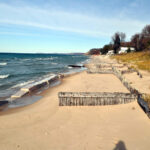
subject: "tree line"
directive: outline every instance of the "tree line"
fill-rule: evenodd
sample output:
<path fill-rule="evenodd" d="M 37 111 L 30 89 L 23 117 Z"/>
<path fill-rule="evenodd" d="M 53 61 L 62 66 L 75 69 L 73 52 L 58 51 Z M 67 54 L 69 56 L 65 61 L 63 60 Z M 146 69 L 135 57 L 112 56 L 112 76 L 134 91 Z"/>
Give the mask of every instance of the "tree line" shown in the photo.
<path fill-rule="evenodd" d="M 150 52 L 150 25 L 146 25 L 142 30 L 141 33 L 137 33 L 132 36 L 130 40 L 131 41 L 126 42 L 125 40 L 126 38 L 126 34 L 122 32 L 117 32 L 113 35 L 110 43 L 103 46 L 103 48 L 94 48 L 89 51 L 88 54 L 92 54 L 90 55 L 97 54 L 95 55 L 102 53 L 100 54 L 104 54 L 108 53 L 109 50 L 114 50 L 114 53 L 117 54 L 120 49 L 121 45 L 123 47 L 134 47 L 135 49 L 135 51 L 144 51 L 149 50 Z"/>

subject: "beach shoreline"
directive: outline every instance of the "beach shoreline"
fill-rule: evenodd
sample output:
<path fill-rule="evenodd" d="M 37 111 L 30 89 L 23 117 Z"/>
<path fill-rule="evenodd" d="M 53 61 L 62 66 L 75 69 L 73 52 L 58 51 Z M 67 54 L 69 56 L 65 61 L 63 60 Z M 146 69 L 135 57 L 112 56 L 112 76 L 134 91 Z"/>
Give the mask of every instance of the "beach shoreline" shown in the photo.
<path fill-rule="evenodd" d="M 52 74 L 52 73 L 48 76 L 40 79 L 39 81 L 33 82 L 30 83 L 24 86 L 23 86 L 19 89 L 13 94 L 9 97 L 5 98 L 2 98 L 2 102 L 1 100 L 0 102 L 2 106 L 0 107 L 1 111 L 5 111 L 12 108 L 13 107 L 21 107 L 32 104 L 33 103 L 39 99 L 40 99 L 39 96 L 40 95 L 39 93 L 43 92 L 45 89 L 50 88 L 60 83 L 61 78 L 76 74 L 85 70 L 87 69 L 84 66 L 84 64 L 90 61 L 90 59 L 87 59 L 83 62 L 79 64 L 83 67 L 69 67 L 68 65 L 68 68 L 70 68 L 67 72 L 55 73 Z M 4 101 L 6 103 L 7 103 L 6 107 L 3 106 Z M 27 103 L 25 102 L 28 101 Z"/>
<path fill-rule="evenodd" d="M 39 102 L 46 94 L 48 91 L 55 87 L 57 87 L 61 84 L 63 84 L 62 81 L 64 79 L 60 78 L 59 79 L 51 83 L 49 87 L 45 89 L 46 88 L 38 89 L 36 90 L 40 92 L 33 92 L 29 95 L 21 97 L 17 99 L 14 99 L 15 102 L 16 100 L 19 101 L 19 100 L 24 101 L 24 98 L 28 100 L 29 100 L 33 97 L 35 97 L 34 99 L 36 100 L 33 102 L 31 101 L 30 103 L 26 104 L 23 103 L 23 105 L 11 107 L 7 106 L 9 105 L 8 103 L 5 107 L 4 105 L 4 108 L 1 108 L 0 112 L 0 116 L 3 115 L 9 114 L 11 113 L 15 113 L 19 111 L 21 111 L 27 108 L 31 105 L 35 105 L 34 104 Z M 62 74 L 60 75 L 64 77 L 63 78 L 73 77 L 71 76 L 73 76 L 81 73 L 85 71 L 79 71 L 77 72 L 72 72 L 64 74 Z"/>
<path fill-rule="evenodd" d="M 67 150 L 81 150 L 85 149 L 89 150 L 94 149 L 101 149 L 103 150 L 114 149 L 118 143 L 122 142 L 127 149 L 133 149 L 137 148 L 140 150 L 148 150 L 150 146 L 149 140 L 150 136 L 150 123 L 148 118 L 140 107 L 136 101 L 126 104 L 102 106 L 70 106 L 60 107 L 59 105 L 58 92 L 125 92 L 129 92 L 127 89 L 115 75 L 109 74 L 89 74 L 85 71 L 77 74 L 62 78 L 62 82 L 58 85 L 51 88 L 47 89 L 41 93 L 42 99 L 33 104 L 26 106 L 22 108 L 18 108 L 9 112 L 4 112 L 0 116 L 0 122 L 1 126 L 0 135 L 1 140 L 0 142 L 0 146 L 2 150 L 18 149 L 27 150 L 25 149 L 34 150 L 38 150 L 42 149 L 49 150 L 58 150 L 62 149 Z"/>
<path fill-rule="evenodd" d="M 9 101 L 11 96 L 17 97 L 21 97 L 27 93 L 23 91 L 19 92 L 21 89 L 25 87 L 27 91 L 27 89 L 37 86 L 39 84 L 43 84 L 38 82 L 46 81 L 49 82 L 51 76 L 56 75 L 63 73 L 74 71 L 76 69 L 74 69 L 68 66 L 72 64 L 77 65 L 85 63 L 87 59 L 88 61 L 88 57 L 83 55 L 77 55 L 71 54 L 73 55 L 61 54 L 14 54 L 9 53 L 7 54 L 2 54 L 0 55 L 1 61 L 2 62 L 0 66 L 1 73 L 0 74 L 0 100 L 5 100 L 8 99 Z"/>

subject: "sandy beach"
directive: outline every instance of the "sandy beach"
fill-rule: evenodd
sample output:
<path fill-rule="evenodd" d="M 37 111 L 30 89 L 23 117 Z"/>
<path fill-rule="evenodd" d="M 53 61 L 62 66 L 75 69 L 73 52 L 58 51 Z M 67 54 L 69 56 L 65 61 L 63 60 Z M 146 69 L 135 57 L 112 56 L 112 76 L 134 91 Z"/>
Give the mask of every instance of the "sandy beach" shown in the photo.
<path fill-rule="evenodd" d="M 129 92 L 115 75 L 111 74 L 89 74 L 85 71 L 62 79 L 61 84 L 46 90 L 42 94 L 43 98 L 37 102 L 31 105 L 25 107 L 19 108 L 5 112 L 0 112 L 0 150 L 48 150 L 118 150 L 150 150 L 150 121 L 149 119 L 140 107 L 136 101 L 127 104 L 104 106 L 71 106 L 59 107 L 58 92 L 125 92 Z M 101 61 L 108 61 L 104 58 L 101 58 Z M 97 57 L 96 61 L 100 61 Z"/>

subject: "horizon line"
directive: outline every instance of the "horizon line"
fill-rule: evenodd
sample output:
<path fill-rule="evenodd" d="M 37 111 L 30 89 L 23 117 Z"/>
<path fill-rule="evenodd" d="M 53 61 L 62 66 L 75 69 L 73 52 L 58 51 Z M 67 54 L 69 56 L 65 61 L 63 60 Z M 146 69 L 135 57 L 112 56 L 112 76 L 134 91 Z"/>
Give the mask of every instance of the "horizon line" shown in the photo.
<path fill-rule="evenodd" d="M 69 53 L 65 52 L 57 53 L 58 52 L 50 53 L 43 53 L 39 52 L 35 53 L 31 53 L 27 52 L 28 53 L 24 52 L 0 52 L 0 54 L 84 54 L 86 52 L 70 52 L 72 53 L 68 52 Z"/>

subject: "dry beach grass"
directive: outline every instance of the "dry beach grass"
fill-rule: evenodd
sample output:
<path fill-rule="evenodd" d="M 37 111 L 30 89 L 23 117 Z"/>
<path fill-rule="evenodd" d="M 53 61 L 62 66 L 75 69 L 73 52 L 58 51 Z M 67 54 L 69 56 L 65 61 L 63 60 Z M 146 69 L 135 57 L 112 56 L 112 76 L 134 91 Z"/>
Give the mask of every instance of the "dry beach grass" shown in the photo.
<path fill-rule="evenodd" d="M 149 51 L 145 51 L 143 52 L 137 52 L 124 54 L 118 55 L 113 56 L 112 58 L 116 58 L 115 59 L 124 63 L 128 63 L 126 64 L 131 65 L 131 67 L 143 70 L 150 71 L 150 53 Z"/>

